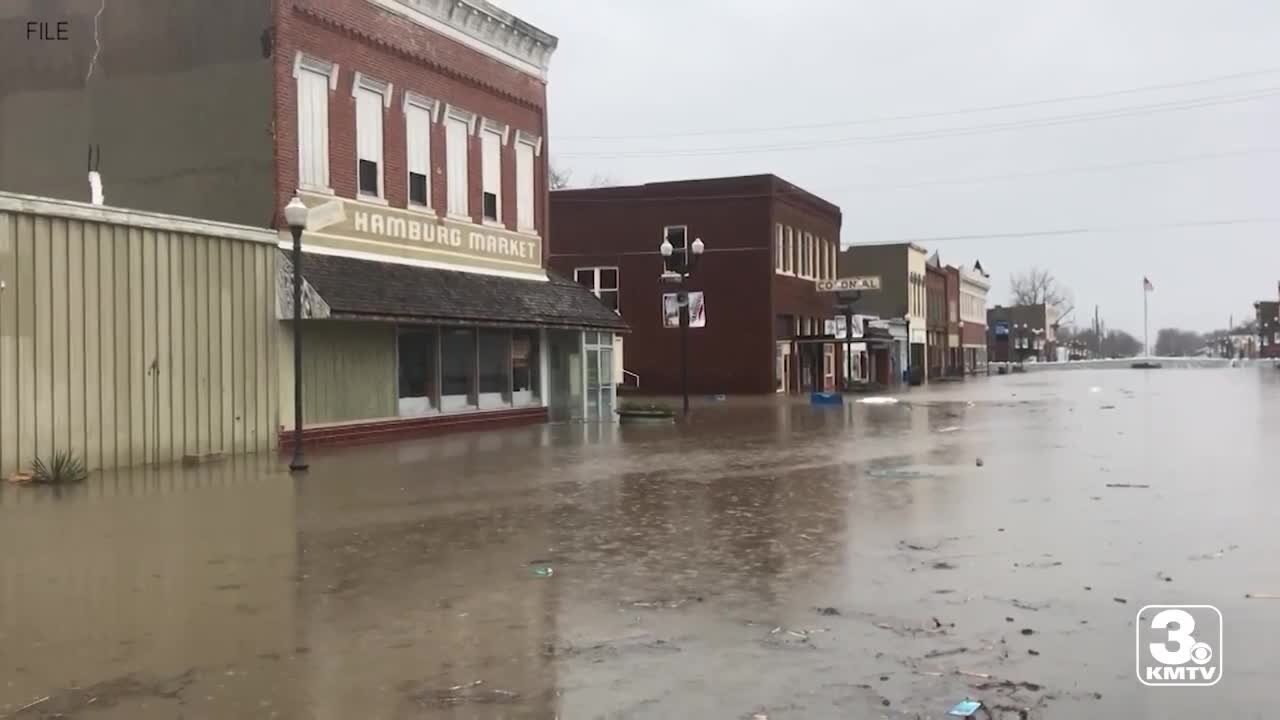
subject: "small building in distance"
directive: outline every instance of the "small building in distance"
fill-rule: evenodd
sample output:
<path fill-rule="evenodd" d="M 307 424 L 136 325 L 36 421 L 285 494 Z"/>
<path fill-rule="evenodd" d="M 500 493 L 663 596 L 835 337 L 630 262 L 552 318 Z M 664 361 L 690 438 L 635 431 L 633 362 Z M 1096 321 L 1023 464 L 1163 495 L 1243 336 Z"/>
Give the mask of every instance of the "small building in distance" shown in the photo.
<path fill-rule="evenodd" d="M 1003 363 L 1015 363 L 1029 361 L 1043 362 L 1056 359 L 1056 327 L 1059 312 L 1050 305 L 1041 303 L 1006 307 L 998 305 L 987 311 L 987 323 L 990 335 L 989 356 L 991 361 Z"/>
<path fill-rule="evenodd" d="M 689 392 L 696 394 L 791 392 L 835 388 L 838 363 L 835 338 L 826 334 L 826 321 L 833 317 L 834 297 L 816 289 L 816 281 L 835 278 L 842 216 L 838 207 L 772 174 L 650 183 L 641 185 L 553 191 L 550 202 L 553 232 L 548 259 L 549 268 L 586 286 L 621 314 L 633 333 L 626 340 L 623 365 L 628 384 L 644 394 L 676 394 L 681 388 L 680 331 L 664 309 L 664 295 L 675 293 L 678 287 L 661 282 L 664 265 L 659 250 L 664 238 L 672 238 L 677 251 L 701 238 L 706 250 L 685 289 L 701 295 L 705 324 L 695 321 L 689 330 Z"/>
<path fill-rule="evenodd" d="M 1258 335 L 1258 356 L 1262 358 L 1275 359 L 1280 357 L 1280 301 L 1273 300 L 1255 302 L 1256 320 Z"/>

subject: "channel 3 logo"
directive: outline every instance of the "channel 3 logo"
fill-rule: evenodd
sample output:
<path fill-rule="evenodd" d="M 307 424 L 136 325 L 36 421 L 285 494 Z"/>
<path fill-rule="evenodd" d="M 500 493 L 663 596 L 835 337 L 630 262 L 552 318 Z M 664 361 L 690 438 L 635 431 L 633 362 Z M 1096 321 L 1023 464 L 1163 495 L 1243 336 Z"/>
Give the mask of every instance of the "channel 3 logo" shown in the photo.
<path fill-rule="evenodd" d="M 1136 669 L 1139 680 L 1147 686 L 1213 686 L 1221 679 L 1223 623 L 1221 611 L 1210 605 L 1148 605 L 1139 610 L 1136 622 Z"/>

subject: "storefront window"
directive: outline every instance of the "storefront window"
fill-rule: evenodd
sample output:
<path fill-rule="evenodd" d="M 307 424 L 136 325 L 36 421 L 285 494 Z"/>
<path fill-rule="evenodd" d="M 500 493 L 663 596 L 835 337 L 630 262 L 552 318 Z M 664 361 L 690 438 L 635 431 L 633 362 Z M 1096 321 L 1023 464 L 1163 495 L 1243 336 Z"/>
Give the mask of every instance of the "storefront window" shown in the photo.
<path fill-rule="evenodd" d="M 512 374 L 513 400 L 516 406 L 534 404 L 540 399 L 539 372 L 539 348 L 537 331 L 518 330 L 513 332 L 512 341 L 511 366 Z"/>
<path fill-rule="evenodd" d="M 511 406 L 510 348 L 510 332 L 503 330 L 480 330 L 479 335 L 479 408 L 488 409 Z"/>
<path fill-rule="evenodd" d="M 452 411 L 476 407 L 476 339 L 475 330 L 468 328 L 462 329 L 450 328 L 441 330 L 441 353 L 442 387 L 441 410 Z"/>
<path fill-rule="evenodd" d="M 398 361 L 399 389 L 398 414 L 407 417 L 424 415 L 436 411 L 437 375 L 436 330 L 432 328 L 423 330 L 402 330 L 398 338 Z"/>

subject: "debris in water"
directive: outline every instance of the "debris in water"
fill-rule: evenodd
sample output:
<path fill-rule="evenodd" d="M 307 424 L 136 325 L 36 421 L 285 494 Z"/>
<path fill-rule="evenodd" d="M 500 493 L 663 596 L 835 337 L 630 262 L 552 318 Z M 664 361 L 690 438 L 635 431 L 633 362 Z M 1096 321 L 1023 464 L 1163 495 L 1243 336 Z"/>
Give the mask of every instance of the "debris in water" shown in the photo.
<path fill-rule="evenodd" d="M 1208 553 L 1190 557 L 1191 560 L 1203 560 L 1220 559 L 1226 554 L 1224 553 L 1238 549 L 1239 545 L 1230 545 L 1213 553 Z"/>
<path fill-rule="evenodd" d="M 1005 622 L 1011 623 L 1015 621 L 1013 617 L 1006 616 L 1005 620 L 1007 621 Z"/>
<path fill-rule="evenodd" d="M 1015 598 L 1011 602 L 1012 605 L 1017 608 L 1029 611 L 1038 611 L 1050 607 L 1051 603 L 1048 601 L 1038 603 L 1034 603 L 1022 601 Z"/>
<path fill-rule="evenodd" d="M 1034 634 L 1034 629 L 1030 628 L 1024 628 L 1020 631 L 1022 635 L 1027 636 Z"/>
<path fill-rule="evenodd" d="M 839 610 L 833 607 L 821 607 L 816 609 L 817 613 L 824 616 L 840 616 L 841 614 Z"/>
<path fill-rule="evenodd" d="M 861 404 L 880 405 L 898 404 L 900 401 L 896 398 L 880 396 L 872 397 L 859 398 L 856 402 Z"/>
<path fill-rule="evenodd" d="M 1148 484 L 1115 483 L 1107 483 L 1105 487 L 1112 488 L 1126 488 L 1145 489 L 1152 487 Z"/>
<path fill-rule="evenodd" d="M 1280 599 L 1280 594 L 1274 593 L 1248 593 L 1244 596 L 1248 599 L 1270 599 L 1275 600 Z"/>
<path fill-rule="evenodd" d="M 950 656 L 965 653 L 968 651 L 968 647 L 961 647 L 945 650 L 936 650 L 928 652 L 923 656 L 927 659 L 931 659 Z"/>
<path fill-rule="evenodd" d="M 889 680 L 889 676 L 887 675 L 882 675 L 879 677 L 880 681 L 887 681 Z"/>
<path fill-rule="evenodd" d="M 960 675 L 982 679 L 991 679 L 992 675 L 986 673 L 956 669 L 956 673 Z"/>
<path fill-rule="evenodd" d="M 891 702 L 889 699 L 882 699 L 881 704 L 886 707 L 890 706 Z"/>
<path fill-rule="evenodd" d="M 1032 649 L 1028 649 L 1028 654 L 1034 656 L 1038 656 L 1041 654 L 1038 650 Z"/>
<path fill-rule="evenodd" d="M 939 549 L 941 545 L 941 542 L 929 544 L 905 541 L 900 541 L 898 545 L 904 549 L 919 551 L 934 551 Z"/>
<path fill-rule="evenodd" d="M 534 561 L 530 563 L 530 573 L 537 577 L 551 577 L 554 571 L 549 561 Z"/>
<path fill-rule="evenodd" d="M 1116 406 L 1114 405 L 1102 405 L 1099 409 L 1106 410 L 1111 410 L 1116 408 Z"/>
<path fill-rule="evenodd" d="M 958 717 L 972 717 L 982 706 L 981 702 L 970 700 L 965 700 L 954 705 L 951 709 L 947 711 L 947 715 Z"/>
<path fill-rule="evenodd" d="M 26 710 L 30 709 L 47 701 L 50 700 L 50 696 L 44 696 L 18 709 L 16 713 L 21 713 Z"/>
<path fill-rule="evenodd" d="M 947 570 L 956 569 L 956 566 L 948 562 L 944 561 L 939 561 L 934 563 L 933 563 L 931 567 L 938 570 Z"/>
<path fill-rule="evenodd" d="M 941 428 L 936 432 L 943 433 L 949 433 L 958 431 L 960 428 L 957 426 L 949 426 Z"/>
<path fill-rule="evenodd" d="M 1120 597 L 1114 597 L 1113 600 L 1118 603 L 1123 604 L 1127 604 L 1127 599 Z"/>
<path fill-rule="evenodd" d="M 984 462 L 982 458 L 978 457 L 977 459 L 976 457 L 976 466 L 978 467 L 982 467 L 984 466 Z"/>
<path fill-rule="evenodd" d="M 1087 586 L 1083 586 L 1085 591 L 1090 591 L 1092 590 L 1092 586 L 1085 585 Z"/>
<path fill-rule="evenodd" d="M 1162 571 L 1158 571 L 1156 575 L 1156 579 L 1161 580 L 1165 582 L 1172 582 L 1173 578 Z"/>

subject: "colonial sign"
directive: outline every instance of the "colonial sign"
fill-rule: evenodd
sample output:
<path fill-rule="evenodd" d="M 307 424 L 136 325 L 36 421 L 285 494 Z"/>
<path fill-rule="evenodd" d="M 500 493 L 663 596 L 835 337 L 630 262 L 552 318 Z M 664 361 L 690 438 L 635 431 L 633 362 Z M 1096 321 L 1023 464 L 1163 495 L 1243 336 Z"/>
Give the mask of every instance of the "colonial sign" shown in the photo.
<path fill-rule="evenodd" d="M 700 291 L 688 292 L 689 311 L 689 328 L 700 328 L 706 326 L 706 319 L 704 293 Z M 664 328 L 675 328 L 679 327 L 678 293 L 663 293 L 663 304 Z"/>
<path fill-rule="evenodd" d="M 303 242 L 307 245 L 382 254 L 398 257 L 508 271 L 540 271 L 542 267 L 542 240 L 537 236 L 438 216 L 432 213 L 409 211 L 329 196 L 303 193 L 300 197 L 310 210 Z"/>
<path fill-rule="evenodd" d="M 876 291 L 881 289 L 881 276 L 853 276 L 855 277 L 840 278 L 832 280 L 815 280 L 817 292 L 842 292 L 865 291 Z"/>

